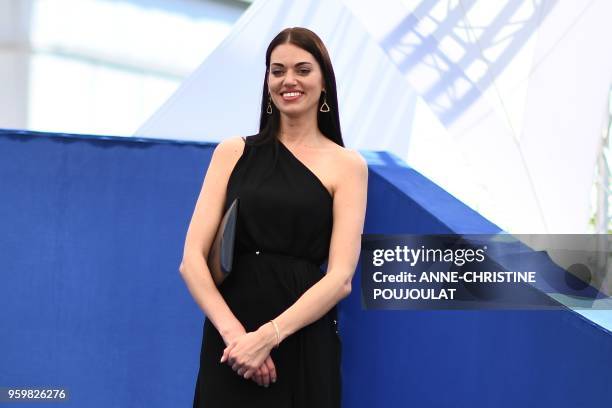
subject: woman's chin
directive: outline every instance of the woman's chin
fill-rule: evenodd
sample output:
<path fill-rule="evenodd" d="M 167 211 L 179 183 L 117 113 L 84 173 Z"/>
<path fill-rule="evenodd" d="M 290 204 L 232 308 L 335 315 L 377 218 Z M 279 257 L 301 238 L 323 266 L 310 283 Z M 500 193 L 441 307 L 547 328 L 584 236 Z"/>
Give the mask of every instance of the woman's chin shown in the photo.
<path fill-rule="evenodd" d="M 284 107 L 283 109 L 279 109 L 280 113 L 288 117 L 297 117 L 301 116 L 306 115 L 310 112 L 308 111 L 314 110 L 314 107 L 310 109 L 305 108 L 300 106 L 292 106 L 288 107 Z"/>

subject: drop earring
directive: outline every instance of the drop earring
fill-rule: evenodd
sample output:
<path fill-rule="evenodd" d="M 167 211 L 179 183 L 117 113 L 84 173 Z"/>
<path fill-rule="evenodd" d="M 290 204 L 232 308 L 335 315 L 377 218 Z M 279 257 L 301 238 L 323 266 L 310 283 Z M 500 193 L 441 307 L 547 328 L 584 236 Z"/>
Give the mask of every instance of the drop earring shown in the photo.
<path fill-rule="evenodd" d="M 323 103 L 320 108 L 320 112 L 329 112 L 330 110 L 330 108 L 326 101 L 326 92 L 325 90 L 321 91 L 324 93 L 324 99 Z"/>
<path fill-rule="evenodd" d="M 268 93 L 269 98 L 268 99 L 268 103 L 266 111 L 267 114 L 271 115 L 272 113 L 271 99 L 271 95 L 269 94 Z"/>

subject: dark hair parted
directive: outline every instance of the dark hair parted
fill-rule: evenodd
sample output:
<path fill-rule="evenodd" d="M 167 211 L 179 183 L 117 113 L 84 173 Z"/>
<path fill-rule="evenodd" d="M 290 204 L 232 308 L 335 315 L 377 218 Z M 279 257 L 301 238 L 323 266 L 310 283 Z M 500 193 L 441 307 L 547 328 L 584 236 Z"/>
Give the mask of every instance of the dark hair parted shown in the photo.
<path fill-rule="evenodd" d="M 336 83 L 335 76 L 330 58 L 327 50 L 321 39 L 313 31 L 300 27 L 283 29 L 270 43 L 266 52 L 266 70 L 264 78 L 261 102 L 259 133 L 253 139 L 254 144 L 261 144 L 276 140 L 280 127 L 280 114 L 277 108 L 272 104 L 272 115 L 266 112 L 268 105 L 268 76 L 270 68 L 271 53 L 278 45 L 290 43 L 310 53 L 318 63 L 321 69 L 326 92 L 321 94 L 318 107 L 322 106 L 324 96 L 325 94 L 327 105 L 331 108 L 329 112 L 317 112 L 318 127 L 322 134 L 340 146 L 344 146 L 340 127 Z"/>

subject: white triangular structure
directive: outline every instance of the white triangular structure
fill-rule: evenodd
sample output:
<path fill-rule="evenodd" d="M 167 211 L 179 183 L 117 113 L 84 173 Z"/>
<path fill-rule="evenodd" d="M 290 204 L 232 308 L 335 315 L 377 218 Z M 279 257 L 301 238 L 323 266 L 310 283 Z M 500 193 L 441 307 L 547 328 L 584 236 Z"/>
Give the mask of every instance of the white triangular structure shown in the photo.
<path fill-rule="evenodd" d="M 319 34 L 328 47 L 337 76 L 341 121 L 345 144 L 352 148 L 390 151 L 407 160 L 410 165 L 502 227 L 516 233 L 557 232 L 585 233 L 589 212 L 591 186 L 612 70 L 612 55 L 605 50 L 606 38 L 612 38 L 612 27 L 607 20 L 612 13 L 612 3 L 604 0 L 489 2 L 482 0 L 440 1 L 387 1 L 384 8 L 367 0 L 319 1 L 259 0 L 249 8 L 226 39 L 136 133 L 140 136 L 217 141 L 230 136 L 256 133 L 266 47 L 275 34 L 287 26 L 306 26 Z"/>

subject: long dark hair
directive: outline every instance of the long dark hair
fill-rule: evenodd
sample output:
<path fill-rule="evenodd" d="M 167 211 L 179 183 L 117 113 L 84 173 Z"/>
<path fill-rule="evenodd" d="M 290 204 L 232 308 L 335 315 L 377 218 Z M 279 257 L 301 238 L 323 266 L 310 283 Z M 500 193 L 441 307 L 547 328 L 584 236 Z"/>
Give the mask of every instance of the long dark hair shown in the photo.
<path fill-rule="evenodd" d="M 255 145 L 277 140 L 277 135 L 280 128 L 280 114 L 277 108 L 272 103 L 272 115 L 266 112 L 268 105 L 268 76 L 272 51 L 279 45 L 289 43 L 303 49 L 311 54 L 318 63 L 322 71 L 326 92 L 321 95 L 318 106 L 322 105 L 324 94 L 326 94 L 326 102 L 330 109 L 329 113 L 318 111 L 317 116 L 318 127 L 322 134 L 340 146 L 344 146 L 340 125 L 335 75 L 328 52 L 321 39 L 313 31 L 300 27 L 283 29 L 270 43 L 266 52 L 266 70 L 264 78 L 261 103 L 259 134 L 252 138 Z"/>

